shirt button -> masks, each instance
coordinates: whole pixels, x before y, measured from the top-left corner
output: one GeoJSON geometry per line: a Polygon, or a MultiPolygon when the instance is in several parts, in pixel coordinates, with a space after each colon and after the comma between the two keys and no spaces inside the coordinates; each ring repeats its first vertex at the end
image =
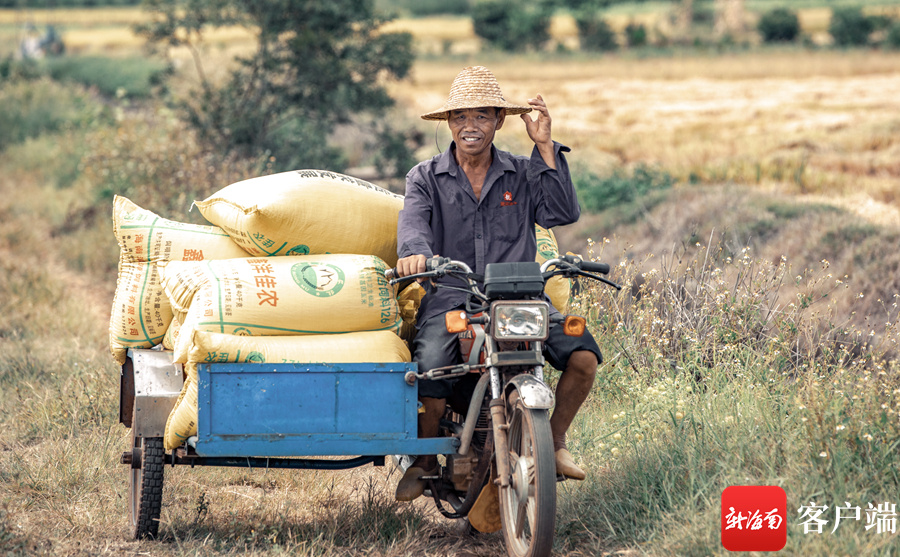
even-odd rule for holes
{"type": "Polygon", "coordinates": [[[482,237],[482,235],[481,234],[477,234],[476,237],[477,239],[481,239],[482,237]]]}

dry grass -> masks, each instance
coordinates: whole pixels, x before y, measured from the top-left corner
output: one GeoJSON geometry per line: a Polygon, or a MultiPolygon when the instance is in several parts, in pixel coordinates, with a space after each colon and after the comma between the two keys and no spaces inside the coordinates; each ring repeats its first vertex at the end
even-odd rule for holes
{"type": "MultiPolygon", "coordinates": [[[[559,59],[550,64],[524,59],[471,58],[465,61],[429,61],[416,64],[412,84],[395,84],[393,94],[419,114],[442,104],[451,78],[466,63],[486,63],[498,77],[508,98],[522,101],[541,92],[552,110],[555,137],[574,148],[571,160],[596,171],[640,162],[660,165],[681,180],[708,183],[731,181],[764,189],[777,189],[795,193],[842,196],[862,192],[883,203],[896,203],[896,181],[900,175],[900,97],[893,93],[900,88],[900,54],[875,52],[789,51],[776,50],[711,57],[701,56],[639,60],[626,56],[597,59],[559,59]]],[[[528,146],[523,126],[512,120],[500,134],[499,140],[520,150],[528,146]]]]}

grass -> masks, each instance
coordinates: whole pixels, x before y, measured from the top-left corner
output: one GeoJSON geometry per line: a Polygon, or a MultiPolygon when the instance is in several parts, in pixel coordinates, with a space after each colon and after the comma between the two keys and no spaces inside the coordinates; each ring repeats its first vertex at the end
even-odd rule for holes
{"type": "MultiPolygon", "coordinates": [[[[417,62],[413,79],[394,90],[411,117],[442,104],[453,75],[466,63],[484,63],[495,71],[508,98],[521,100],[541,91],[550,104],[555,136],[574,148],[568,160],[599,177],[619,174],[621,181],[593,185],[622,198],[621,203],[556,233],[563,247],[616,264],[612,278],[626,286],[620,295],[606,288],[585,287],[575,303],[602,345],[606,362],[570,433],[569,447],[590,472],[588,482],[560,484],[556,554],[726,555],[718,535],[720,493],[729,485],[779,484],[788,493],[788,554],[892,554],[894,539],[849,519],[834,533],[804,534],[798,508],[813,501],[830,506],[897,502],[900,389],[897,379],[898,265],[897,176],[896,54],[864,51],[838,52],[784,48],[717,55],[677,49],[645,58],[631,52],[598,58],[573,53],[544,57],[454,53],[417,62]],[[641,164],[653,164],[670,187],[654,189],[632,181],[641,164]]],[[[5,148],[0,153],[0,284],[0,553],[122,555],[497,555],[503,551],[499,536],[462,537],[425,502],[401,505],[391,499],[398,474],[375,467],[339,472],[167,468],[160,541],[132,542],[125,537],[126,470],[117,462],[129,439],[117,422],[118,370],[106,354],[106,328],[115,280],[116,249],[108,218],[113,192],[173,220],[194,220],[189,203],[227,184],[266,171],[265,160],[229,160],[199,142],[156,100],[99,98],[81,85],[39,80],[0,83],[5,148]]],[[[511,119],[497,137],[502,146],[524,153],[528,140],[511,119]]]]}
{"type": "Polygon", "coordinates": [[[165,62],[144,57],[114,58],[95,56],[50,58],[45,61],[46,70],[54,80],[65,82],[69,81],[79,83],[87,87],[95,87],[102,95],[135,98],[149,98],[153,93],[153,88],[161,86],[169,69],[165,62]]]}
{"type": "MultiPolygon", "coordinates": [[[[898,337],[892,326],[877,340],[870,341],[865,330],[846,328],[833,320],[841,314],[829,301],[837,286],[826,269],[793,277],[789,266],[756,260],[746,253],[734,258],[702,245],[649,269],[639,263],[623,262],[617,278],[632,295],[615,295],[591,290],[581,299],[582,311],[596,316],[608,359],[601,387],[591,396],[597,414],[580,422],[578,452],[594,462],[606,462],[607,470],[578,497],[567,499],[559,520],[562,527],[597,551],[615,549],[617,540],[653,539],[649,554],[710,555],[718,544],[719,494],[728,485],[780,485],[788,494],[788,554],[869,554],[890,551],[891,536],[873,536],[856,523],[830,536],[803,535],[794,510],[814,499],[830,506],[848,501],[855,505],[891,501],[900,472],[892,454],[900,440],[897,415],[900,391],[895,372],[898,337]],[[791,282],[799,286],[795,296],[779,296],[791,282]]],[[[896,320],[896,302],[888,319],[896,320]]]]}

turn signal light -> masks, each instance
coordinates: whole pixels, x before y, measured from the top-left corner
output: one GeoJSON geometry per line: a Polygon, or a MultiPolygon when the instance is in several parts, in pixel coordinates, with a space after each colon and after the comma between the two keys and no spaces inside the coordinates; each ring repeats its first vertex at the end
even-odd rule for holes
{"type": "Polygon", "coordinates": [[[445,320],[446,330],[450,333],[460,333],[465,331],[468,329],[469,323],[467,315],[465,311],[453,311],[445,314],[445,320]]]}
{"type": "Polygon", "coordinates": [[[584,334],[586,326],[586,321],[583,317],[570,315],[566,317],[563,326],[564,335],[575,337],[579,337],[584,334]]]}

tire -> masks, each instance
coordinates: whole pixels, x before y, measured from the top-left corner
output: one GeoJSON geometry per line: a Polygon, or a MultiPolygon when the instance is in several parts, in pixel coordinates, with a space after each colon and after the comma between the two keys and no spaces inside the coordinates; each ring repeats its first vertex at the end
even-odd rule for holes
{"type": "Polygon", "coordinates": [[[500,488],[500,513],[503,533],[508,554],[513,557],[545,557],[551,554],[554,539],[556,516],[556,468],[552,437],[547,410],[527,409],[519,400],[511,401],[508,410],[508,438],[511,478],[509,487],[500,488]]]}
{"type": "Polygon", "coordinates": [[[134,458],[140,458],[139,466],[132,465],[129,471],[130,477],[128,511],[133,539],[154,538],[158,535],[164,477],[164,450],[162,437],[143,438],[132,435],[132,441],[133,452],[134,458]]]}

